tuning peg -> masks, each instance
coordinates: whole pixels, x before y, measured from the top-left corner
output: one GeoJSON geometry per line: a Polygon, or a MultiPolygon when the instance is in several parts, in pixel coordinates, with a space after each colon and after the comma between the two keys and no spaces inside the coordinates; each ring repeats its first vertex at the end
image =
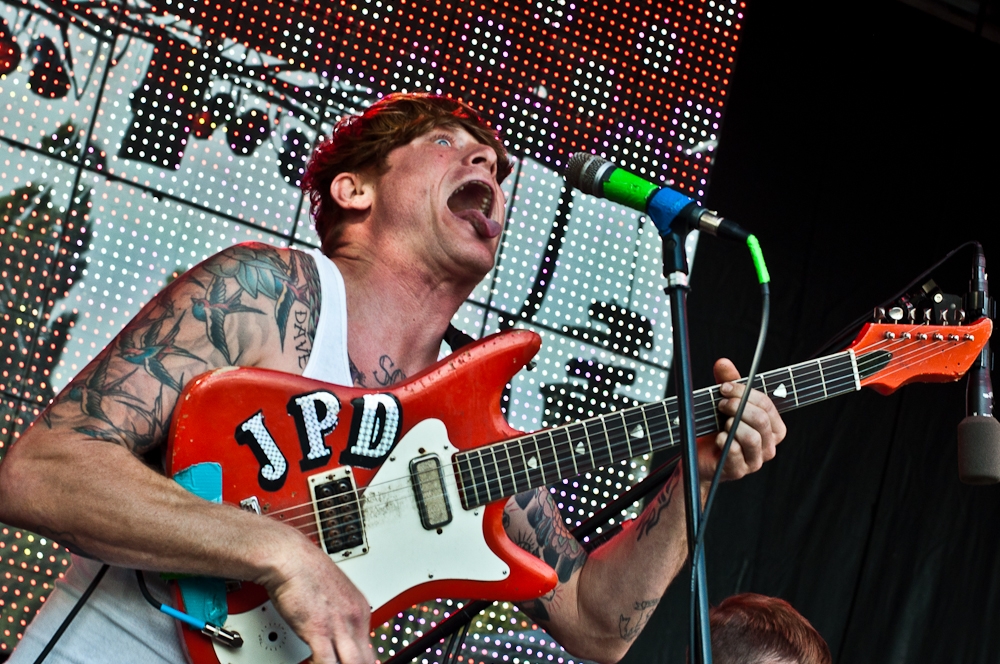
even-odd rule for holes
{"type": "Polygon", "coordinates": [[[896,306],[888,310],[888,314],[889,318],[898,323],[902,320],[904,316],[904,312],[902,307],[896,306]]]}
{"type": "Polygon", "coordinates": [[[966,317],[966,313],[964,309],[958,309],[956,312],[955,321],[959,324],[964,324],[966,317]]]}
{"type": "Polygon", "coordinates": [[[908,316],[910,324],[916,324],[917,318],[917,308],[910,306],[908,309],[908,316]]]}
{"type": "Polygon", "coordinates": [[[930,324],[932,321],[932,317],[933,313],[931,308],[925,308],[923,311],[924,324],[930,324]]]}
{"type": "Polygon", "coordinates": [[[873,315],[874,321],[877,323],[882,323],[885,319],[886,314],[886,310],[882,307],[875,307],[873,315]]]}
{"type": "Polygon", "coordinates": [[[940,325],[948,325],[948,309],[941,309],[939,316],[939,321],[940,325]]]}

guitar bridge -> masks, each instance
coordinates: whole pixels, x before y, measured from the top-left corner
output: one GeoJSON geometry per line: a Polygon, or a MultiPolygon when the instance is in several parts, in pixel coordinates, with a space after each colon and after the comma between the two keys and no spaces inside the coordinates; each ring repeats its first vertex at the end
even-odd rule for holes
{"type": "Polygon", "coordinates": [[[321,546],[335,562],[366,553],[368,550],[357,489],[351,469],[347,466],[311,476],[308,480],[312,497],[321,546]]]}

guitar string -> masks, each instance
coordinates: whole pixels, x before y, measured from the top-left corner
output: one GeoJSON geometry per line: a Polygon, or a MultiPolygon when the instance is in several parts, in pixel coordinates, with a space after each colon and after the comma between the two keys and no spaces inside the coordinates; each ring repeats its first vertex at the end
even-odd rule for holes
{"type": "MultiPolygon", "coordinates": [[[[839,383],[845,385],[850,384],[852,392],[854,387],[855,383],[852,367],[850,372],[843,370],[832,379],[824,381],[827,387],[826,392],[828,393],[833,385],[834,391],[839,391],[843,387],[834,384],[839,383]]],[[[799,405],[803,405],[802,400],[811,401],[814,393],[817,397],[821,391],[813,389],[814,390],[802,390],[800,393],[802,398],[799,401],[799,405]]],[[[526,469],[522,466],[514,470],[511,463],[513,473],[510,477],[511,483],[516,493],[517,489],[517,479],[513,476],[523,473],[527,474],[526,469]]],[[[348,509],[356,513],[358,508],[356,501],[349,501],[355,503],[355,505],[341,505],[333,508],[329,508],[319,511],[322,516],[323,512],[339,509],[345,510],[348,509]]],[[[457,481],[451,468],[446,471],[447,476],[448,484],[447,488],[457,488],[457,481]]],[[[400,478],[401,484],[399,488],[381,493],[392,493],[398,490],[404,490],[408,492],[413,491],[404,480],[407,478],[400,478]]],[[[501,475],[505,475],[507,471],[500,471],[500,467],[503,462],[496,460],[496,455],[494,451],[494,461],[493,465],[497,472],[492,476],[501,475]]],[[[828,363],[832,360],[838,360],[847,359],[841,354],[822,359],[823,363],[828,363]]],[[[913,345],[909,340],[901,339],[902,340],[887,342],[897,345],[913,345]]],[[[499,489],[502,494],[508,494],[510,493],[502,488],[503,482],[501,478],[497,483],[499,489]]],[[[309,511],[298,518],[314,518],[315,512],[309,511]]],[[[612,444],[617,444],[620,448],[620,442],[608,437],[612,444]]],[[[505,441],[505,443],[522,442],[525,438],[520,440],[516,439],[513,441],[505,441]]],[[[907,359],[905,354],[898,357],[897,362],[901,359],[907,359]]],[[[558,463],[555,463],[557,470],[561,475],[561,471],[558,470],[558,463]]],[[[573,438],[569,435],[568,441],[572,442],[573,438]]],[[[931,352],[938,352],[934,349],[927,349],[931,352]]],[[[814,364],[818,365],[820,361],[806,364],[814,364]]],[[[617,414],[621,415],[624,412],[620,410],[617,414]]],[[[714,420],[714,411],[710,419],[714,420]]],[[[349,521],[341,525],[350,525],[349,521]]],[[[657,435],[660,432],[653,432],[653,435],[657,435]]],[[[304,507],[309,507],[311,504],[305,504],[304,507]]],[[[516,455],[513,455],[510,459],[516,458],[516,455]]],[[[477,490],[482,484],[478,483],[477,490]]],[[[809,373],[818,373],[818,370],[809,373]]],[[[777,370],[777,372],[781,372],[785,370],[777,370]]],[[[436,469],[429,472],[436,472],[436,469]]],[[[659,402],[661,406],[664,402],[659,402]]],[[[588,435],[585,431],[584,436],[588,435]]],[[[522,447],[522,456],[523,454],[523,445],[522,447]]],[[[704,391],[700,391],[704,395],[704,391]]],[[[800,374],[800,379],[803,374],[800,374]]],[[[701,419],[707,419],[703,417],[701,419]]]]}
{"type": "MultiPolygon", "coordinates": [[[[316,512],[311,511],[298,518],[310,518],[310,523],[306,526],[300,526],[299,529],[310,535],[319,535],[319,528],[316,527],[316,512]]],[[[830,393],[830,385],[835,381],[846,384],[850,384],[853,390],[855,383],[853,370],[849,373],[842,371],[835,379],[826,381],[827,387],[826,393],[830,393]]],[[[408,494],[413,491],[406,480],[410,478],[403,477],[390,482],[399,485],[399,489],[391,489],[381,493],[394,493],[400,490],[405,490],[408,494]]],[[[803,405],[803,400],[810,400],[815,396],[819,396],[822,390],[813,388],[801,391],[804,399],[800,398],[799,405],[803,405]]],[[[337,524],[338,526],[343,527],[351,525],[356,525],[360,522],[360,518],[355,518],[354,520],[337,524]]],[[[449,480],[455,481],[455,477],[454,472],[450,469],[444,472],[449,480]]],[[[319,510],[321,520],[322,518],[322,512],[330,510],[319,510]]],[[[452,488],[457,488],[457,482],[451,485],[452,488]]],[[[356,514],[359,507],[355,507],[353,510],[356,514]]],[[[818,400],[822,400],[826,397],[819,397],[818,400]]],[[[290,519],[285,522],[289,522],[295,519],[290,519]]],[[[823,358],[827,360],[832,358],[823,358]]]]}
{"type": "MultiPolygon", "coordinates": [[[[843,388],[835,383],[848,384],[854,385],[853,365],[849,372],[842,370],[842,375],[838,375],[834,378],[824,381],[827,387],[826,391],[829,392],[832,385],[836,392],[843,388]]],[[[512,474],[505,477],[497,477],[497,488],[500,489],[500,493],[510,493],[502,490],[503,480],[509,478],[516,493],[517,491],[517,480],[516,476],[522,474],[528,475],[529,470],[533,471],[534,469],[525,468],[519,464],[519,468],[513,470],[513,464],[510,464],[512,469],[512,474]]],[[[710,419],[715,422],[715,409],[702,398],[701,404],[696,404],[696,421],[710,419]],[[699,406],[708,406],[708,417],[706,417],[706,408],[700,408],[701,414],[697,413],[699,406]]],[[[510,440],[479,448],[480,451],[491,447],[495,448],[507,445],[513,447],[512,443],[518,443],[521,450],[521,457],[523,460],[523,442],[530,438],[534,438],[537,434],[545,432],[535,432],[535,433],[510,440]]],[[[668,413],[671,400],[666,400],[652,404],[643,404],[640,406],[625,410],[607,414],[598,418],[593,418],[590,422],[611,415],[617,415],[621,417],[623,422],[628,410],[638,410],[643,407],[647,407],[653,405],[658,405],[665,406],[668,413]]],[[[577,422],[564,428],[568,432],[575,424],[577,429],[583,429],[583,438],[579,438],[575,440],[572,433],[567,433],[567,441],[570,447],[573,447],[572,442],[578,442],[589,441],[589,435],[583,427],[581,422],[577,422]]],[[[847,358],[843,352],[818,360],[800,363],[805,366],[815,366],[819,367],[820,363],[827,363],[847,358]]],[[[878,345],[913,345],[913,341],[900,338],[895,340],[885,340],[877,344],[873,344],[870,348],[874,348],[878,345]]],[[[811,400],[813,395],[809,389],[795,392],[800,397],[798,406],[807,405],[811,400]],[[803,401],[807,402],[805,405],[803,401]]],[[[497,470],[499,475],[506,475],[507,470],[499,471],[503,461],[497,459],[496,451],[493,451],[494,461],[491,465],[497,470]]],[[[453,480],[454,484],[447,482],[448,486],[445,488],[459,488],[453,472],[449,468],[446,480],[453,480]]],[[[311,503],[302,503],[304,504],[287,508],[271,514],[272,517],[280,512],[285,512],[297,509],[307,508],[311,506],[311,503]]],[[[697,391],[696,395],[704,397],[711,396],[714,402],[714,395],[708,395],[708,390],[717,390],[717,385],[697,391]]],[[[477,482],[471,486],[477,493],[477,499],[479,496],[479,489],[490,482],[488,477],[485,482],[477,482]]],[[[555,469],[561,480],[562,472],[559,467],[559,459],[554,459],[549,470],[555,469]]],[[[798,375],[801,381],[810,374],[823,373],[818,367],[815,371],[810,371],[798,375]]],[[[357,505],[345,505],[341,504],[339,507],[327,509],[348,509],[352,511],[357,511],[357,505]]],[[[616,445],[620,447],[622,442],[609,435],[608,437],[609,445],[616,445]]],[[[774,373],[791,372],[796,365],[767,373],[774,373]]],[[[903,354],[893,358],[897,362],[908,359],[907,354],[903,354]]],[[[650,437],[657,437],[663,433],[663,430],[650,431],[650,437]]],[[[298,518],[308,518],[313,516],[312,509],[308,512],[298,518]]],[[[411,491],[410,487],[405,485],[397,490],[404,490],[411,491]]],[[[511,462],[519,455],[507,455],[511,462]]],[[[811,390],[818,396],[821,390],[811,390]]],[[[926,349],[931,352],[937,352],[936,348],[926,349]]],[[[558,453],[558,445],[553,447],[554,452],[558,453]]],[[[426,472],[436,473],[438,469],[433,469],[426,472]]],[[[374,488],[377,485],[369,485],[368,489],[374,488]]],[[[545,471],[544,465],[539,470],[545,471]]],[[[891,370],[887,375],[896,372],[891,370]]],[[[668,425],[667,431],[673,428],[668,425]]],[[[907,367],[900,367],[897,371],[902,369],[907,367]]],[[[412,477],[419,477],[419,475],[412,475],[412,477]]],[[[610,461],[614,461],[613,455],[610,461]]],[[[745,383],[745,379],[740,381],[745,383]]],[[[619,450],[620,453],[625,450],[619,450]]],[[[921,343],[918,339],[917,343],[921,343]]]]}
{"type": "MultiPolygon", "coordinates": [[[[853,372],[853,366],[848,370],[842,370],[837,374],[831,374],[832,377],[824,382],[826,386],[826,392],[829,393],[832,389],[839,394],[844,385],[850,384],[852,388],[856,384],[853,372]]],[[[510,479],[511,484],[517,493],[517,475],[524,474],[527,476],[528,469],[522,466],[518,468],[514,469],[511,463],[512,474],[506,478],[497,478],[497,486],[501,493],[510,493],[502,489],[503,485],[503,479],[510,479]]],[[[814,395],[817,396],[823,391],[821,385],[820,389],[812,388],[796,392],[799,397],[799,406],[810,403],[814,395]]],[[[442,466],[442,474],[446,475],[445,480],[446,488],[451,488],[458,489],[457,477],[451,468],[446,470],[442,466]]],[[[817,360],[801,364],[808,366],[814,365],[819,367],[820,363],[829,363],[832,361],[847,359],[843,352],[817,360]]],[[[866,353],[870,352],[869,348],[873,348],[877,345],[898,345],[911,346],[915,342],[900,338],[893,340],[886,340],[865,349],[866,353]]],[[[338,506],[318,511],[322,518],[323,513],[339,509],[345,510],[348,509],[356,513],[359,508],[359,501],[350,501],[355,505],[346,505],[342,504],[338,506]]],[[[402,484],[399,488],[381,492],[382,494],[393,493],[403,490],[411,493],[412,489],[405,480],[410,478],[400,478],[389,482],[402,484]]],[[[521,437],[511,440],[502,442],[494,445],[497,446],[509,445],[516,442],[523,443],[526,439],[534,436],[534,433],[527,436],[521,437]]],[[[908,357],[922,351],[919,348],[917,351],[896,356],[892,359],[897,363],[901,361],[909,359],[908,357]]],[[[709,419],[715,421],[714,409],[709,410],[709,416],[705,418],[705,410],[703,407],[701,415],[696,414],[696,418],[703,420],[709,419]]],[[[503,461],[497,460],[495,451],[494,456],[495,461],[492,464],[497,471],[497,475],[504,475],[507,471],[499,471],[503,461]]],[[[290,521],[296,518],[308,518],[315,519],[316,511],[310,510],[307,513],[286,521],[290,521]]],[[[283,512],[298,508],[299,509],[311,507],[311,503],[305,503],[301,505],[280,510],[283,512]]],[[[669,400],[658,402],[655,404],[644,404],[639,407],[633,407],[637,410],[643,406],[658,405],[663,405],[667,406],[669,411],[669,400]]],[[[620,449],[621,445],[621,440],[616,440],[608,434],[609,445],[617,445],[620,449]]],[[[698,391],[703,396],[708,396],[707,391],[717,389],[717,385],[710,388],[704,388],[698,391]]],[[[795,365],[788,367],[767,373],[780,373],[791,370],[795,365]]],[[[884,376],[889,375],[908,367],[901,367],[891,372],[879,372],[884,376]]],[[[558,467],[558,460],[553,460],[553,467],[557,470],[557,474],[561,475],[561,471],[558,467]]],[[[939,351],[934,348],[926,348],[927,354],[934,354],[939,351]]],[[[650,433],[652,438],[661,435],[663,432],[658,430],[650,433]]],[[[608,415],[615,415],[624,416],[625,410],[607,414],[604,417],[608,415]]],[[[822,373],[818,367],[815,371],[809,371],[808,373],[813,374],[822,373]]],[[[477,482],[473,487],[477,490],[484,484],[477,482]]],[[[589,441],[589,435],[585,430],[582,435],[589,441]]],[[[567,439],[572,445],[573,439],[572,435],[568,435],[567,439]]],[[[511,455],[507,457],[512,461],[518,456],[516,455],[511,455]]],[[[801,381],[807,374],[804,373],[799,375],[801,381]]],[[[436,468],[426,472],[434,473],[438,472],[436,468]]],[[[703,399],[701,405],[709,405],[703,399]]],[[[346,522],[339,525],[350,525],[350,522],[346,522]]],[[[368,489],[372,488],[376,485],[369,485],[368,489]]],[[[523,445],[521,445],[522,453],[523,459],[523,445]]],[[[418,477],[419,473],[411,476],[418,477]]],[[[591,422],[600,418],[593,418],[591,422]]],[[[578,442],[582,442],[584,439],[579,439],[578,442]]],[[[494,446],[485,446],[481,449],[494,446]]],[[[618,452],[624,452],[621,448],[618,452]]],[[[582,424],[577,421],[576,425],[582,424]]],[[[485,480],[488,484],[489,479],[485,480]]],[[[919,340],[915,343],[921,343],[919,340]]],[[[613,456],[611,461],[614,461],[613,456]]]]}
{"type": "MultiPolygon", "coordinates": [[[[808,403],[826,398],[828,392],[832,390],[839,394],[843,391],[854,391],[856,383],[854,373],[853,362],[849,365],[845,365],[838,373],[830,373],[826,380],[821,383],[819,388],[796,390],[795,394],[800,398],[797,406],[809,405],[808,403]],[[846,386],[850,386],[850,390],[845,390],[846,386]],[[821,392],[825,392],[822,397],[819,396],[821,392]],[[813,398],[818,396],[818,400],[813,398]]],[[[939,349],[935,348],[928,348],[919,339],[915,342],[911,339],[901,339],[885,340],[872,344],[871,348],[877,348],[878,346],[895,345],[901,346],[905,349],[917,343],[925,347],[908,352],[898,353],[892,359],[898,364],[899,362],[912,360],[912,357],[922,353],[927,356],[939,353],[939,349]]],[[[715,422],[715,412],[714,403],[715,397],[714,392],[718,388],[714,386],[703,390],[699,390],[700,395],[696,392],[696,396],[711,396],[713,402],[709,404],[706,398],[700,399],[701,403],[695,403],[696,421],[703,422],[706,418],[715,422]],[[704,417],[706,409],[709,411],[709,417],[704,417]],[[712,394],[708,394],[708,390],[713,390],[712,394]]],[[[825,364],[831,364],[831,361],[847,360],[847,356],[843,353],[802,364],[817,367],[815,370],[811,370],[797,374],[799,380],[807,379],[821,373],[828,373],[831,367],[828,366],[825,370],[820,367],[825,364]]],[[[580,438],[574,439],[572,432],[568,436],[571,447],[573,442],[581,442],[585,439],[589,440],[589,435],[583,427],[579,426],[582,423],[577,423],[577,431],[582,430],[584,438],[580,438]]],[[[903,366],[898,366],[892,370],[887,372],[879,372],[879,375],[886,377],[908,368],[903,366]]],[[[628,416],[630,410],[634,409],[629,409],[605,415],[595,419],[605,418],[612,415],[616,415],[624,418],[628,416]]],[[[526,438],[519,438],[493,445],[494,448],[500,445],[508,445],[512,447],[514,443],[522,443],[526,438]]],[[[666,406],[665,410],[670,414],[670,406],[675,406],[675,399],[657,403],[666,406]]],[[[493,452],[495,462],[490,462],[492,466],[499,468],[499,464],[503,464],[502,460],[496,459],[504,455],[499,455],[493,452]]],[[[776,370],[768,373],[781,375],[786,372],[794,369],[794,364],[793,367],[776,370]]],[[[477,483],[472,487],[477,490],[484,485],[482,483],[477,483]]],[[[515,470],[515,474],[524,472],[523,466],[515,470]]],[[[490,446],[485,446],[475,451],[483,452],[490,446]]],[[[558,469],[558,459],[553,466],[558,469]]],[[[516,479],[512,479],[512,483],[516,487],[516,479]]],[[[866,347],[866,354],[871,351],[866,347]]],[[[654,433],[661,434],[661,430],[654,433]]],[[[489,477],[496,477],[492,473],[489,477]]],[[[559,473],[561,480],[561,470],[559,473]]],[[[767,374],[763,375],[766,379],[767,374]]],[[[745,383],[745,380],[739,381],[745,383]]],[[[794,377],[794,373],[790,374],[794,377]]],[[[620,446],[620,442],[616,443],[620,446]]],[[[791,409],[792,406],[786,409],[791,409]]]]}
{"type": "MultiPolygon", "coordinates": [[[[575,428],[581,432],[584,428],[580,422],[576,422],[564,427],[559,427],[556,429],[565,429],[567,432],[565,442],[547,446],[556,451],[556,456],[562,456],[559,452],[559,448],[568,446],[572,448],[574,442],[582,442],[588,438],[589,434],[583,430],[583,438],[579,438],[571,429],[575,428]]],[[[502,446],[508,443],[512,448],[514,443],[517,443],[520,449],[520,454],[516,453],[512,455],[505,453],[499,456],[507,456],[513,460],[524,457],[523,450],[523,443],[526,442],[532,443],[537,436],[555,430],[547,430],[544,432],[537,432],[489,446],[485,446],[479,449],[484,450],[490,447],[502,446]]],[[[558,459],[553,459],[553,461],[535,468],[525,467],[518,463],[518,468],[513,471],[515,475],[526,474],[537,470],[542,475],[546,470],[550,471],[554,469],[561,475],[562,471],[559,467],[558,459]]],[[[704,403],[707,399],[701,399],[701,403],[695,405],[697,406],[708,406],[709,419],[716,421],[715,414],[717,411],[710,404],[704,403]]],[[[629,410],[634,410],[638,411],[638,407],[607,414],[601,417],[607,418],[609,416],[617,415],[623,419],[629,415],[629,410]]],[[[824,363],[828,363],[832,360],[843,360],[846,362],[847,357],[843,354],[837,354],[823,359],[824,363]]],[[[706,390],[717,390],[716,385],[711,388],[705,388],[699,391],[698,396],[706,397],[711,396],[713,401],[715,401],[714,395],[709,395],[706,390]]],[[[672,405],[668,399],[664,402],[659,402],[652,404],[643,404],[640,406],[661,405],[666,403],[668,407],[672,405]]],[[[800,381],[804,378],[810,378],[809,374],[819,373],[816,371],[809,371],[811,372],[799,374],[800,381]]],[[[695,416],[700,420],[705,420],[705,409],[700,409],[703,411],[695,416]]],[[[651,437],[655,437],[663,431],[658,429],[650,431],[651,437]]],[[[804,366],[811,366],[817,363],[818,361],[803,363],[804,366]]],[[[620,443],[613,438],[610,438],[612,445],[620,443]]],[[[793,367],[786,368],[778,371],[783,371],[794,370],[794,364],[793,367]]],[[[513,479],[512,483],[516,490],[517,479],[513,479]]],[[[851,371],[850,379],[853,384],[853,371],[851,371]]],[[[427,472],[434,473],[438,469],[433,469],[427,472]]],[[[503,460],[497,460],[496,463],[503,464],[503,460]]],[[[643,450],[639,453],[646,453],[651,450],[643,450]]],[[[478,488],[483,485],[481,484],[471,486],[478,488]]],[[[494,450],[494,457],[498,456],[494,450]]],[[[376,485],[369,485],[370,488],[376,485]]],[[[745,379],[740,381],[745,383],[745,379]]],[[[669,427],[664,431],[669,431],[669,427]]],[[[294,507],[286,509],[296,509],[294,507]]],[[[828,380],[828,384],[832,381],[828,380]]],[[[503,471],[505,475],[507,471],[503,471]]]]}
{"type": "MultiPolygon", "coordinates": [[[[518,458],[518,453],[510,454],[506,452],[502,455],[497,455],[494,450],[494,461],[490,464],[498,471],[489,475],[497,480],[497,487],[501,494],[509,494],[510,492],[503,489],[504,479],[510,479],[515,492],[518,490],[516,476],[523,475],[528,478],[528,468],[520,464],[515,469],[512,461],[518,458]],[[496,456],[507,456],[509,465],[511,469],[511,474],[507,476],[507,470],[499,470],[504,462],[496,456]]],[[[826,391],[829,392],[834,383],[850,384],[852,392],[855,384],[852,364],[849,369],[846,363],[839,373],[830,374],[831,378],[826,381],[827,387],[826,391]]],[[[706,413],[706,408],[701,408],[701,413],[695,416],[703,423],[707,421],[715,422],[715,413],[713,408],[706,413]]],[[[350,510],[356,514],[358,507],[354,505],[341,505],[335,507],[318,510],[322,517],[323,513],[339,510],[350,510]]],[[[447,488],[457,488],[457,479],[452,469],[448,469],[447,473],[448,477],[447,488]]],[[[803,399],[807,400],[812,398],[811,390],[803,389],[800,393],[800,406],[803,399]]],[[[835,361],[844,361],[848,359],[845,355],[840,354],[823,359],[827,364],[831,359],[835,361]]],[[[409,493],[413,489],[404,481],[408,478],[399,478],[400,485],[399,490],[405,490],[409,493]]],[[[610,445],[619,447],[620,452],[624,451],[621,447],[621,441],[610,435],[608,437],[610,445]]],[[[504,442],[508,443],[519,442],[520,454],[523,460],[523,443],[526,438],[522,438],[504,442]]],[[[624,410],[610,415],[619,415],[622,419],[622,423],[627,428],[624,410]]],[[[314,512],[310,511],[298,518],[314,518],[314,512]]],[[[662,432],[657,429],[650,432],[650,438],[656,437],[662,432]]],[[[557,468],[557,472],[560,476],[562,471],[558,469],[558,461],[554,459],[553,466],[557,468]]],[[[567,439],[571,447],[574,439],[571,433],[567,439]]],[[[379,492],[383,495],[396,490],[383,490],[379,492]]],[[[483,484],[478,483],[472,487],[478,490],[483,484]]],[[[706,400],[702,398],[702,405],[709,405],[706,400]]],[[[615,427],[614,431],[619,434],[622,430],[615,427]]],[[[351,525],[352,522],[348,521],[340,525],[351,525]]],[[[833,387],[834,391],[840,391],[841,387],[833,387]]],[[[818,396],[821,390],[812,390],[818,396]]],[[[555,448],[554,452],[557,457],[560,452],[555,448]]],[[[436,468],[429,472],[437,472],[436,468]]],[[[701,396],[707,396],[704,391],[701,396]]],[[[589,436],[585,431],[583,436],[589,436]]],[[[814,371],[810,373],[819,373],[819,371],[814,371]]],[[[801,381],[804,374],[800,374],[801,381]]],[[[532,482],[528,481],[529,487],[532,482]]],[[[668,424],[668,429],[672,427],[668,424]]]]}

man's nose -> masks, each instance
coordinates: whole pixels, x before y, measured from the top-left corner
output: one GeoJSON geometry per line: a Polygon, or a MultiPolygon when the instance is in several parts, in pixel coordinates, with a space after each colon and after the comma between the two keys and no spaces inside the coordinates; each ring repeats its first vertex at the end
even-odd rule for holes
{"type": "Polygon", "coordinates": [[[495,151],[488,145],[478,143],[471,148],[467,157],[468,163],[475,165],[485,167],[494,177],[497,172],[497,156],[495,151]]]}

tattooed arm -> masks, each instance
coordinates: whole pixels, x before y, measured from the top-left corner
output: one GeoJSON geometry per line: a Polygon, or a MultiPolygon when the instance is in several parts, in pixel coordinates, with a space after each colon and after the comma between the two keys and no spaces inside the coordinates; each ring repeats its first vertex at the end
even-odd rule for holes
{"type": "MultiPolygon", "coordinates": [[[[547,595],[520,605],[569,651],[577,656],[601,662],[616,662],[622,658],[651,617],[663,593],[687,559],[686,522],[682,476],[680,466],[638,518],[626,524],[619,535],[587,555],[569,533],[550,493],[545,488],[513,497],[505,506],[504,525],[513,542],[547,562],[557,572],[557,587],[547,595]]],[[[785,427],[770,400],[760,393],[752,393],[734,444],[725,465],[724,478],[735,479],[760,468],[764,461],[774,457],[776,444],[784,437],[785,427]]],[[[702,501],[717,464],[725,433],[699,441],[699,469],[702,501]]],[[[720,411],[730,416],[735,412],[742,387],[731,383],[721,391],[728,397],[719,404],[720,411]]],[[[731,382],[740,376],[726,359],[716,363],[716,380],[731,382]]]]}
{"type": "Polygon", "coordinates": [[[367,602],[320,550],[305,537],[282,523],[195,498],[146,463],[160,454],[178,393],[189,379],[210,369],[233,364],[263,366],[299,373],[307,360],[318,316],[318,280],[311,256],[261,245],[239,245],[226,250],[177,279],[150,301],[113,341],[56,398],[40,419],[12,446],[0,468],[0,520],[47,535],[87,555],[121,566],[250,580],[264,585],[289,623],[313,648],[318,661],[331,661],[334,648],[343,662],[372,662],[367,639],[369,612],[367,602]]]}
{"type": "Polygon", "coordinates": [[[535,600],[522,603],[520,607],[542,625],[566,649],[577,656],[600,662],[616,662],[622,657],[649,619],[667,585],[685,562],[686,548],[683,495],[679,490],[680,474],[676,472],[641,516],[610,541],[588,555],[569,532],[550,493],[545,489],[518,495],[509,501],[505,510],[506,530],[516,544],[547,562],[557,572],[558,584],[551,592],[535,600]]]}

